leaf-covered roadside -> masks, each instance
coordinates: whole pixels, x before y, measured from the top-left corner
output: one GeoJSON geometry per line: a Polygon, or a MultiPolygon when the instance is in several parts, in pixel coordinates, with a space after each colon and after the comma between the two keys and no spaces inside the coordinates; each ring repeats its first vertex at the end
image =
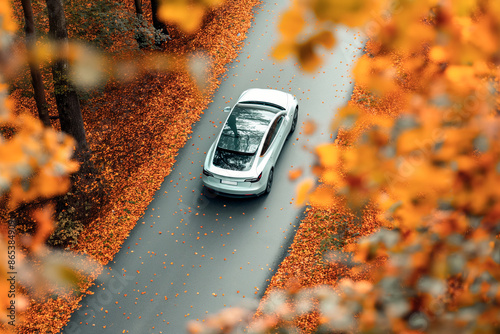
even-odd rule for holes
{"type": "MultiPolygon", "coordinates": [[[[281,290],[287,291],[295,299],[294,293],[316,287],[329,286],[338,289],[338,284],[345,279],[356,282],[364,281],[369,282],[373,281],[374,268],[378,267],[386,261],[386,256],[363,254],[373,258],[372,262],[356,261],[355,255],[351,251],[360,238],[369,236],[384,227],[379,218],[380,212],[373,205],[367,204],[362,212],[353,213],[344,197],[320,196],[325,187],[320,187],[310,195],[305,217],[298,228],[288,254],[271,280],[254,318],[254,327],[270,328],[274,325],[287,328],[288,324],[281,322],[288,317],[269,317],[268,305],[273,303],[272,299],[276,297],[275,293],[281,290]],[[265,315],[261,312],[265,309],[265,315]]],[[[388,98],[375,97],[357,83],[354,88],[348,105],[365,110],[371,114],[374,118],[359,119],[349,131],[340,128],[335,144],[347,152],[360,135],[373,124],[375,119],[394,118],[399,115],[399,106],[402,102],[397,94],[388,98]]],[[[304,333],[314,333],[323,322],[320,312],[304,312],[304,315],[290,317],[289,324],[291,328],[298,328],[304,333]]],[[[291,314],[297,311],[295,302],[289,301],[291,314]]],[[[368,40],[365,49],[369,52],[373,44],[368,40]]],[[[343,169],[339,166],[335,169],[335,173],[342,173],[343,169]]],[[[307,197],[306,193],[301,197],[307,197]]]]}
{"type": "MultiPolygon", "coordinates": [[[[74,250],[89,255],[104,265],[114,257],[151,200],[165,177],[171,171],[178,149],[184,145],[190,134],[192,125],[211,101],[211,97],[218,87],[222,76],[226,70],[226,65],[236,57],[252,21],[254,13],[253,8],[260,3],[256,0],[229,1],[209,14],[202,28],[195,35],[169,42],[169,51],[180,59],[194,50],[203,50],[209,60],[208,77],[203,92],[198,89],[196,83],[185,70],[162,73],[151,73],[124,84],[108,84],[102,95],[86,103],[83,112],[86,129],[96,165],[103,173],[102,177],[109,182],[110,187],[97,218],[80,235],[74,250]]],[[[82,297],[92,285],[92,281],[81,281],[79,291],[42,302],[31,301],[31,305],[24,316],[25,322],[18,329],[20,333],[54,333],[59,331],[67,322],[73,310],[77,308],[82,297]]],[[[34,110],[33,102],[18,94],[16,104],[34,110]]],[[[93,279],[100,273],[94,272],[93,279]]]]}
{"type": "MultiPolygon", "coordinates": [[[[359,266],[353,266],[354,260],[348,252],[349,246],[357,242],[360,237],[368,236],[381,227],[376,218],[377,212],[373,209],[368,209],[364,212],[362,220],[356,219],[341,199],[336,198],[334,203],[329,208],[323,208],[316,206],[309,206],[306,210],[306,216],[302,221],[298,229],[288,254],[273,277],[261,303],[261,308],[265,306],[267,302],[273,303],[272,298],[277,297],[274,293],[281,289],[292,292],[324,285],[335,286],[341,280],[345,278],[355,281],[371,280],[371,268],[380,264],[385,258],[380,259],[369,265],[359,266]]],[[[291,324],[306,333],[313,333],[321,322],[320,313],[312,312],[291,319],[291,324]]],[[[259,321],[277,321],[277,318],[262,317],[260,310],[256,314],[257,329],[259,321]]],[[[287,326],[282,322],[280,326],[287,326]]]]}

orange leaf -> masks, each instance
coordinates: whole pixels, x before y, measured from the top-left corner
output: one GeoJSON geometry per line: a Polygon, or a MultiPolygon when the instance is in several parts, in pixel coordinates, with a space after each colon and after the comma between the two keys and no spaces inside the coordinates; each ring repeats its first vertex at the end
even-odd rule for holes
{"type": "Polygon", "coordinates": [[[52,216],[54,209],[54,204],[50,204],[40,209],[36,209],[33,213],[33,218],[36,222],[38,226],[37,225],[36,233],[31,240],[28,246],[32,251],[36,253],[44,243],[50,235],[54,229],[54,225],[53,221],[52,216]]]}
{"type": "Polygon", "coordinates": [[[308,197],[308,195],[310,191],[314,185],[314,182],[312,178],[309,178],[304,180],[297,186],[297,190],[296,205],[304,205],[308,197]]]}
{"type": "Polygon", "coordinates": [[[308,121],[306,121],[304,125],[304,134],[306,135],[310,135],[314,133],[316,129],[316,123],[314,121],[310,120],[308,121]]]}
{"type": "Polygon", "coordinates": [[[283,14],[282,18],[278,25],[278,28],[285,40],[291,40],[295,38],[300,32],[303,29],[305,21],[303,19],[301,11],[297,8],[292,8],[283,14]]]}
{"type": "Polygon", "coordinates": [[[302,169],[299,168],[299,169],[290,170],[289,173],[289,179],[293,181],[300,177],[302,174],[302,169]]]}
{"type": "Polygon", "coordinates": [[[281,60],[285,59],[288,55],[295,52],[295,44],[293,43],[286,42],[282,42],[275,47],[272,53],[273,57],[277,59],[277,60],[281,60]]]}
{"type": "Polygon", "coordinates": [[[311,204],[318,207],[331,207],[334,203],[335,199],[333,190],[325,187],[320,187],[322,188],[316,188],[309,196],[311,204]]]}
{"type": "Polygon", "coordinates": [[[316,153],[319,157],[320,161],[320,164],[325,167],[334,167],[336,166],[338,162],[340,157],[340,153],[338,149],[335,144],[327,143],[329,144],[322,144],[316,147],[316,153]]]}

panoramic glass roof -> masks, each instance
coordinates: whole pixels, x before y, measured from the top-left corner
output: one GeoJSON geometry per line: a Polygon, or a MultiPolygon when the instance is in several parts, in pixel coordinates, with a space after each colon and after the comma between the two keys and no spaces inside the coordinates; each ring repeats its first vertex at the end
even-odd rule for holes
{"type": "Polygon", "coordinates": [[[274,119],[275,113],[270,110],[261,109],[251,105],[241,105],[237,104],[234,108],[225,124],[218,144],[218,148],[235,152],[247,154],[255,154],[270,123],[274,119]]]}

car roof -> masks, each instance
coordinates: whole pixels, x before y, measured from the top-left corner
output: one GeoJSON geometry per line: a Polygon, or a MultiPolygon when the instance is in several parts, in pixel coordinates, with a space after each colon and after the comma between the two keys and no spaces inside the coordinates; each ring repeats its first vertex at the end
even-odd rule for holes
{"type": "Polygon", "coordinates": [[[262,141],[265,134],[266,134],[271,123],[275,119],[276,115],[273,109],[268,107],[256,106],[249,104],[237,104],[233,109],[221,132],[217,147],[227,150],[247,154],[255,154],[262,141]]]}
{"type": "Polygon", "coordinates": [[[288,99],[288,94],[284,92],[272,89],[265,89],[253,88],[243,92],[238,100],[239,103],[250,103],[261,102],[273,104],[279,106],[283,110],[286,108],[288,99]]]}

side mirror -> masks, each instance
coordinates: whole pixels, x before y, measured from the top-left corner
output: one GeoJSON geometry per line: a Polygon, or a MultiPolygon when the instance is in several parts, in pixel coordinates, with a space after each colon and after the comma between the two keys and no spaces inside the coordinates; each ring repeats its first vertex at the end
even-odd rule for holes
{"type": "Polygon", "coordinates": [[[228,106],[224,108],[223,111],[226,112],[230,112],[231,111],[231,107],[228,106]]]}

